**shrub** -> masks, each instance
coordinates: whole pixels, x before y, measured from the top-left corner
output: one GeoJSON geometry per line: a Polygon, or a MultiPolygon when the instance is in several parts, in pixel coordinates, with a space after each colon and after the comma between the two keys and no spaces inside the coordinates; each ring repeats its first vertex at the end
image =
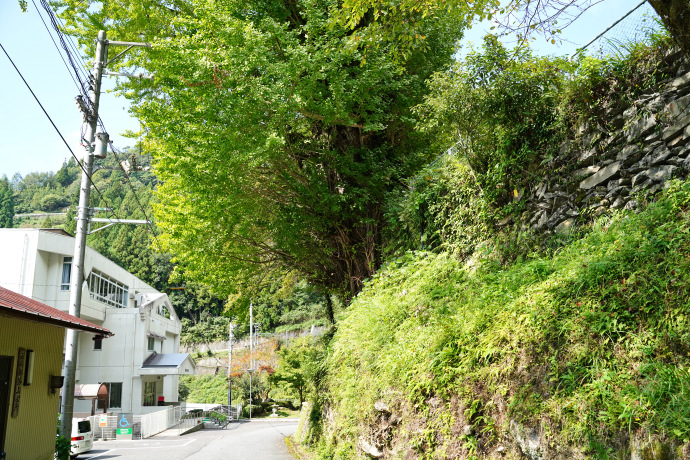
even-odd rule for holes
{"type": "Polygon", "coordinates": [[[242,417],[247,418],[250,416],[250,409],[251,411],[251,415],[254,416],[259,416],[263,414],[264,413],[264,409],[262,405],[260,404],[248,404],[243,407],[242,412],[242,417]]]}

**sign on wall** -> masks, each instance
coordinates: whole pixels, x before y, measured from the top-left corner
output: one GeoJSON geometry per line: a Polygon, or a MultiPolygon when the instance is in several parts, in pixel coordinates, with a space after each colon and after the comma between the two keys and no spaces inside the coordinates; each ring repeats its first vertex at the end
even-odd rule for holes
{"type": "Polygon", "coordinates": [[[15,384],[14,395],[12,401],[12,406],[11,417],[18,417],[21,394],[22,385],[24,376],[24,372],[26,349],[22,348],[18,348],[18,357],[15,376],[15,384]]]}

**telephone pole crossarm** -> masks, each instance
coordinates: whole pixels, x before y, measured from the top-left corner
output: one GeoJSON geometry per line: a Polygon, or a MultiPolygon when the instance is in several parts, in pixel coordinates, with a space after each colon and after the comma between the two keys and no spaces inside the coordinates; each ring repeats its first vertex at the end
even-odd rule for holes
{"type": "Polygon", "coordinates": [[[151,48],[152,46],[151,44],[143,42],[129,42],[121,41],[109,40],[107,41],[108,45],[119,46],[140,47],[146,47],[151,48]]]}
{"type": "Polygon", "coordinates": [[[103,73],[108,76],[118,76],[132,78],[137,79],[135,78],[146,79],[154,79],[154,75],[146,75],[142,73],[138,74],[128,74],[130,73],[115,72],[107,71],[103,73]]]}
{"type": "Polygon", "coordinates": [[[90,220],[91,222],[106,223],[110,223],[117,224],[115,223],[137,224],[149,225],[153,222],[146,220],[120,219],[97,218],[91,218],[90,220]]]}

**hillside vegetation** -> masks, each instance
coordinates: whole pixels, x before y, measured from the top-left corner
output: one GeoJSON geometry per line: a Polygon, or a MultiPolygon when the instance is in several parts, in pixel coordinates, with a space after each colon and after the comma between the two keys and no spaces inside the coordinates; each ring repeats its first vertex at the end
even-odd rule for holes
{"type": "MultiPolygon", "coordinates": [[[[660,195],[635,191],[637,211],[609,210],[595,219],[593,212],[578,215],[578,230],[568,233],[530,232],[524,221],[524,194],[554,172],[549,170],[564,138],[582,135],[584,122],[610,137],[616,129],[606,116],[615,105],[626,107],[643,95],[652,95],[669,76],[660,65],[669,54],[667,40],[657,35],[649,45],[630,45],[627,57],[604,60],[585,58],[575,65],[554,59],[534,59],[528,53],[509,56],[494,39],[451,71],[432,77],[432,94],[418,110],[427,115],[420,127],[451,138],[460,134],[459,148],[409,181],[408,188],[389,195],[387,218],[392,222],[388,261],[341,316],[315,385],[309,421],[299,436],[322,459],[383,458],[551,458],[687,458],[690,435],[690,293],[689,225],[690,185],[682,180],[667,183],[660,195]]],[[[564,170],[574,170],[576,158],[564,170]]]]}
{"type": "MultiPolygon", "coordinates": [[[[168,294],[176,312],[182,321],[181,343],[188,345],[227,340],[230,317],[241,326],[235,329],[236,338],[248,335],[248,313],[241,306],[234,308],[207,287],[190,279],[178,265],[173,254],[163,252],[157,234],[155,219],[152,227],[140,225],[115,225],[87,236],[87,244],[157,289],[168,294]]],[[[23,177],[16,173],[11,180],[0,178],[0,228],[60,228],[74,235],[76,210],[81,174],[81,169],[74,159],[70,159],[56,172],[32,172],[23,177]],[[34,213],[38,216],[20,216],[34,213]]],[[[153,219],[152,205],[158,181],[153,171],[150,155],[142,155],[139,149],[127,148],[117,156],[111,153],[106,159],[98,161],[93,180],[98,192],[91,194],[91,206],[114,209],[114,213],[100,212],[97,216],[127,219],[153,219]],[[119,165],[122,160],[134,166],[126,175],[119,165]]],[[[327,323],[324,296],[316,291],[313,286],[288,271],[266,280],[261,286],[255,286],[254,308],[255,322],[261,324],[262,332],[268,332],[309,328],[312,324],[323,325],[327,323]]],[[[334,308],[339,309],[340,305],[336,300],[334,308]]],[[[94,229],[103,224],[93,224],[94,229]]]]}
{"type": "Polygon", "coordinates": [[[598,221],[590,233],[557,251],[553,257],[534,257],[506,268],[489,261],[472,269],[448,253],[408,253],[374,277],[340,322],[327,363],[326,387],[331,401],[328,410],[333,419],[329,435],[321,438],[324,457],[355,458],[359,436],[366,436],[396,458],[444,458],[492,456],[509,439],[534,429],[548,458],[606,458],[608,453],[627,449],[628,438],[650,433],[682,442],[690,437],[690,347],[689,234],[690,183],[675,183],[660,200],[638,215],[621,213],[598,221]],[[390,407],[391,416],[373,409],[378,400],[390,407]]]}

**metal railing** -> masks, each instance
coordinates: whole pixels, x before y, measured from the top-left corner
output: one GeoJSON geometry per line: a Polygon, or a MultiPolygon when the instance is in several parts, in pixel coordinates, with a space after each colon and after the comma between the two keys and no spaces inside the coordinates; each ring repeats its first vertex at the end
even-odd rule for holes
{"type": "MultiPolygon", "coordinates": [[[[149,414],[141,415],[134,415],[133,426],[132,439],[144,439],[153,436],[179,424],[185,414],[185,410],[183,406],[169,406],[166,408],[149,414]]],[[[101,414],[88,417],[91,422],[94,439],[98,439],[111,440],[116,439],[117,414],[110,413],[105,415],[101,414]]]]}
{"type": "Polygon", "coordinates": [[[201,418],[197,417],[192,417],[188,418],[184,418],[180,420],[177,424],[169,429],[170,434],[174,436],[179,436],[187,432],[193,428],[197,425],[202,423],[201,418]]]}

